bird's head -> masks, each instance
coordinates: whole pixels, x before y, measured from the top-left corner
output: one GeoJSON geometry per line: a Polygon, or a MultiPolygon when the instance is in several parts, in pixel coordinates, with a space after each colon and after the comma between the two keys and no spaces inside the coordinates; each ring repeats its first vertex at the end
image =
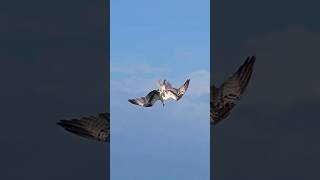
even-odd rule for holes
{"type": "Polygon", "coordinates": [[[158,85],[160,86],[164,84],[164,81],[160,79],[159,81],[158,79],[158,85]]]}
{"type": "Polygon", "coordinates": [[[162,98],[161,100],[163,107],[165,106],[165,102],[162,98]]]}

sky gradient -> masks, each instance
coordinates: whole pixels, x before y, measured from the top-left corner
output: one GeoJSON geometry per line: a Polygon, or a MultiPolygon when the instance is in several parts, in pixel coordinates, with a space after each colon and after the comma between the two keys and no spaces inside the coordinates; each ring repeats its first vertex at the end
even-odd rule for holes
{"type": "Polygon", "coordinates": [[[110,86],[111,120],[111,180],[129,179],[150,180],[161,180],[165,179],[170,180],[183,179],[187,180],[204,179],[209,179],[209,138],[210,134],[209,127],[209,85],[210,79],[209,40],[209,1],[205,0],[197,1],[171,1],[167,0],[154,2],[143,0],[134,1],[120,0],[121,1],[111,1],[111,60],[110,68],[111,74],[110,86]],[[144,96],[150,91],[158,88],[157,80],[167,78],[176,88],[182,85],[187,78],[191,79],[189,89],[183,98],[179,102],[169,101],[164,109],[159,101],[151,108],[144,108],[129,104],[128,99],[144,96]]]}

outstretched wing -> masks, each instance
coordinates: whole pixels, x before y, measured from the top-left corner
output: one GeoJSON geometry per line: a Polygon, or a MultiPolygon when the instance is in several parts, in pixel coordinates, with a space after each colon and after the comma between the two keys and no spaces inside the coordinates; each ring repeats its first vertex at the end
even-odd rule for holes
{"type": "Polygon", "coordinates": [[[170,97],[177,101],[182,98],[182,97],[185,93],[187,90],[189,85],[190,79],[186,79],[188,80],[178,89],[174,88],[167,89],[168,97],[169,99],[170,97]]]}
{"type": "Polygon", "coordinates": [[[211,103],[210,101],[211,108],[210,112],[211,116],[210,117],[211,123],[216,124],[218,123],[227,117],[230,113],[230,112],[237,102],[239,102],[241,96],[245,90],[248,84],[253,71],[254,61],[255,63],[255,58],[253,55],[252,57],[248,57],[242,66],[226,81],[219,87],[221,88],[211,87],[211,103]]]}
{"type": "Polygon", "coordinates": [[[160,96],[159,91],[155,90],[154,90],[150,92],[149,92],[147,96],[145,97],[138,98],[134,99],[129,99],[128,101],[133,104],[145,107],[149,107],[153,106],[154,103],[158,100],[160,100],[160,96]]]}
{"type": "Polygon", "coordinates": [[[162,81],[165,82],[162,84],[164,84],[166,89],[170,89],[173,88],[170,82],[166,80],[162,81]]]}
{"type": "Polygon", "coordinates": [[[110,117],[109,113],[100,113],[97,118],[96,116],[83,117],[79,119],[64,120],[60,120],[60,121],[56,123],[61,126],[66,130],[74,134],[76,134],[80,136],[92,139],[105,142],[109,142],[110,138],[110,117]]]}
{"type": "Polygon", "coordinates": [[[179,96],[178,100],[184,95],[187,90],[189,85],[190,79],[186,79],[188,80],[178,89],[178,98],[179,96]]]}

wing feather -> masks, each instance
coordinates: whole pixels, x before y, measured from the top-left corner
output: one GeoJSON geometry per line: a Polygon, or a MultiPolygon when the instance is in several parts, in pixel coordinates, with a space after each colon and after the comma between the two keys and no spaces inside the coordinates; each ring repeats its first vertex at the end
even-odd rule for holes
{"type": "Polygon", "coordinates": [[[93,139],[99,141],[109,142],[110,138],[110,117],[109,113],[101,113],[97,116],[99,117],[93,116],[83,117],[79,119],[64,120],[60,120],[60,121],[56,123],[61,126],[66,130],[74,134],[87,138],[93,139]]]}
{"type": "Polygon", "coordinates": [[[153,106],[154,103],[158,100],[160,100],[160,96],[158,91],[156,90],[154,90],[150,92],[147,95],[147,96],[134,99],[129,99],[128,101],[133,104],[145,107],[149,107],[153,106]]]}
{"type": "Polygon", "coordinates": [[[186,79],[188,80],[178,89],[178,99],[176,100],[178,100],[184,95],[187,90],[189,86],[190,79],[186,79]]]}
{"type": "Polygon", "coordinates": [[[230,113],[233,108],[239,101],[241,96],[244,92],[250,80],[253,70],[255,59],[254,55],[253,57],[248,57],[241,67],[240,66],[236,73],[235,73],[226,81],[218,89],[214,86],[211,87],[211,100],[210,104],[211,106],[210,115],[210,119],[211,123],[216,124],[226,118],[230,113]]]}
{"type": "Polygon", "coordinates": [[[187,79],[185,83],[181,86],[180,85],[179,89],[174,88],[170,88],[166,89],[166,95],[165,99],[171,98],[177,101],[182,98],[182,97],[185,93],[187,90],[189,85],[190,79],[187,79]]]}

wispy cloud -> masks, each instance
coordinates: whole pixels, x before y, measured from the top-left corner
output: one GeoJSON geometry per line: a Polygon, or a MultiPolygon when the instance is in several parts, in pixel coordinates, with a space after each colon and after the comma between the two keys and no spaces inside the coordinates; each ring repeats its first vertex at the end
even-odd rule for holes
{"type": "MultiPolygon", "coordinates": [[[[158,89],[157,82],[160,78],[159,76],[155,77],[145,77],[127,76],[111,80],[111,89],[116,91],[130,94],[145,93],[149,90],[158,89]]],[[[196,98],[204,95],[208,95],[210,92],[210,72],[205,70],[197,70],[182,76],[178,76],[172,79],[167,79],[174,85],[172,86],[178,87],[182,85],[182,84],[187,78],[191,80],[189,85],[188,94],[196,98]]],[[[132,73],[136,72],[136,70],[131,70],[132,73]]],[[[149,66],[149,70],[154,68],[149,66]]],[[[130,72],[130,70],[127,71],[130,72]]]]}
{"type": "MultiPolygon", "coordinates": [[[[157,81],[164,78],[170,81],[173,86],[178,88],[184,83],[186,79],[190,79],[189,89],[181,101],[170,108],[172,110],[166,111],[175,117],[185,119],[189,119],[191,124],[194,118],[199,118],[205,120],[207,119],[206,115],[209,115],[210,78],[210,71],[203,69],[196,69],[188,73],[183,74],[183,73],[176,74],[170,73],[162,73],[168,70],[164,68],[160,68],[149,65],[140,64],[129,66],[114,66],[111,68],[113,73],[120,73],[123,75],[111,79],[111,100],[114,108],[125,108],[122,106],[129,106],[127,99],[130,98],[145,96],[150,91],[158,88],[157,81]],[[117,98],[113,100],[112,96],[117,98]],[[150,74],[146,76],[147,72],[150,74]]],[[[157,107],[153,108],[157,110],[157,107]]]]}
{"type": "Polygon", "coordinates": [[[186,77],[190,79],[190,85],[188,91],[189,94],[193,96],[197,97],[205,95],[209,95],[210,91],[210,72],[206,70],[197,70],[186,75],[186,77]]]}

